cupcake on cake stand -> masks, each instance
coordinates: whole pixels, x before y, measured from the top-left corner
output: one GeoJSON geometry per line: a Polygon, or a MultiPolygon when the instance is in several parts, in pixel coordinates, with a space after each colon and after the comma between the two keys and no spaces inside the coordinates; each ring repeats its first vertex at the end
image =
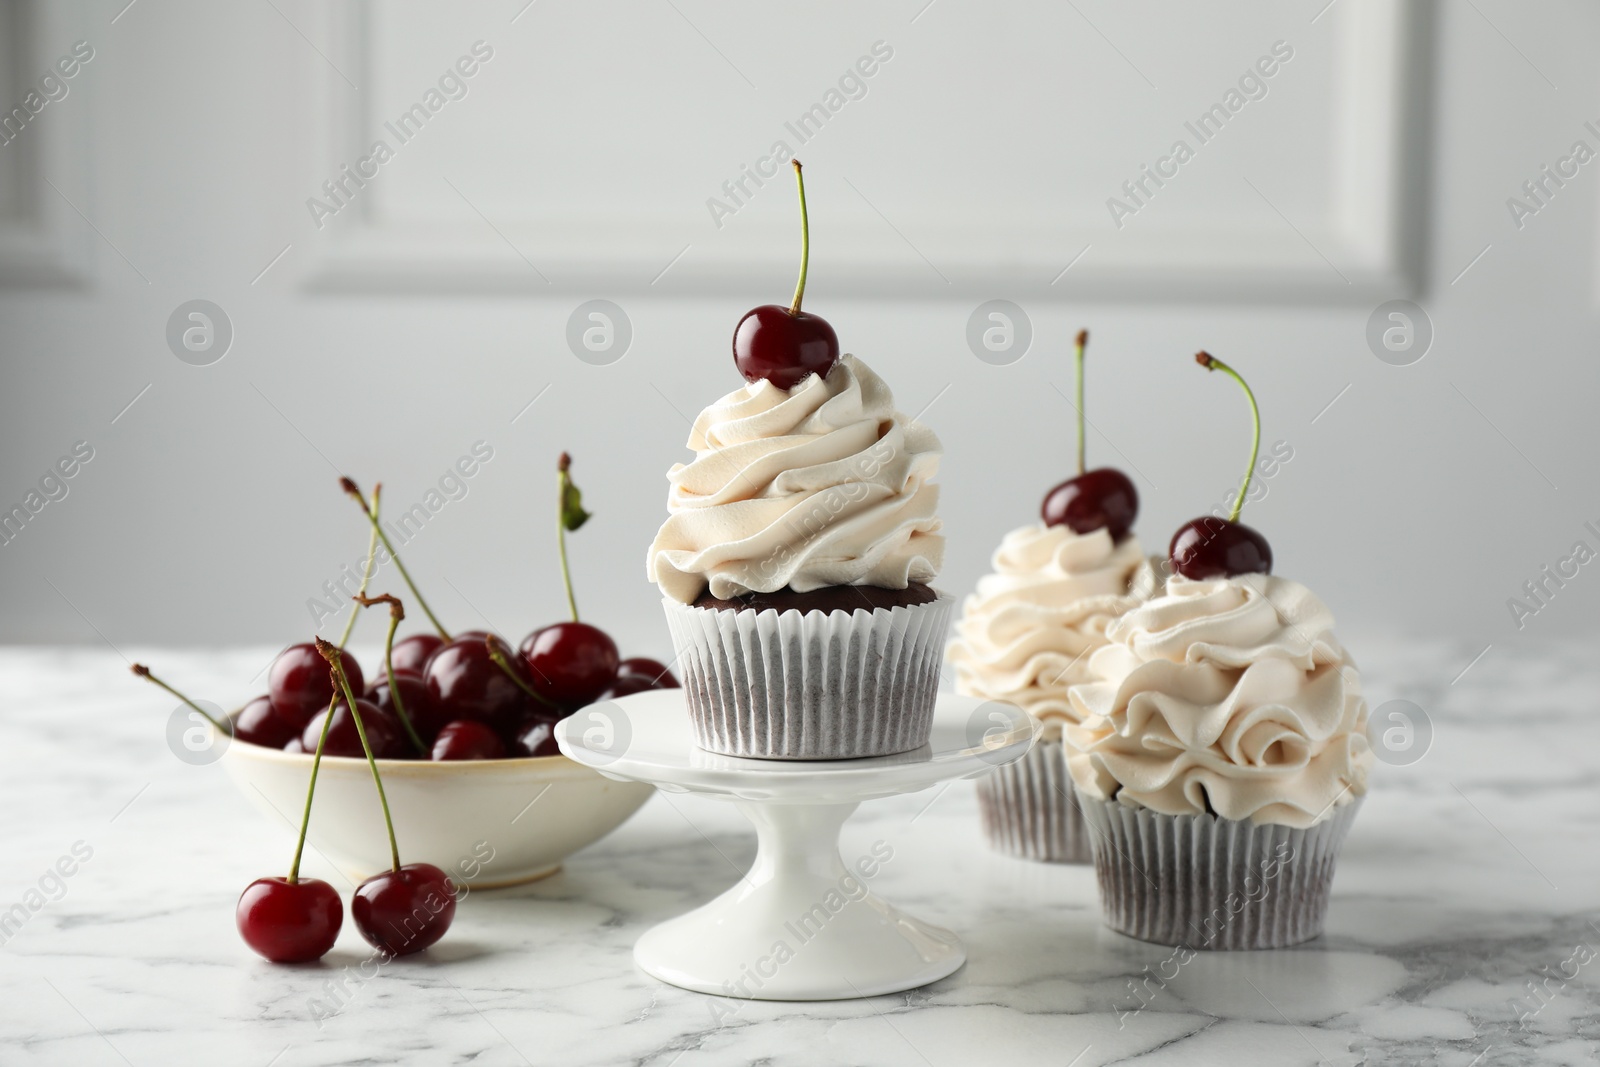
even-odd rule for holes
{"type": "Polygon", "coordinates": [[[838,848],[840,826],[861,801],[914,792],[957,778],[980,776],[1024,756],[1034,739],[1034,720],[1011,704],[937,693],[952,600],[930,586],[944,555],[935,476],[942,448],[933,431],[897,410],[891,389],[863,360],[843,353],[828,322],[802,308],[810,246],[802,171],[794,161],[802,224],[801,269],[792,304],[758,306],[741,318],[733,339],[734,363],[746,383],[701,411],[690,432],[693,460],[670,469],[669,514],[649,548],[647,574],[660,588],[684,689],[640,694],[587,708],[558,724],[557,742],[568,757],[618,778],[734,801],[756,827],[760,849],[745,879],[705,907],[652,929],[635,946],[640,968],[667,982],[702,992],[755,999],[806,1000],[864,997],[913,988],[951,974],[966,958],[957,935],[905,914],[870,891],[876,857],[845,865],[838,848]]]}
{"type": "Polygon", "coordinates": [[[557,724],[556,737],[563,754],[614,779],[652,783],[665,791],[714,797],[734,802],[757,829],[758,855],[745,877],[708,905],[649,929],[634,946],[639,968],[662,981],[699,992],[750,999],[803,1001],[870,997],[914,988],[950,975],[966,960],[958,935],[905,913],[870,889],[881,858],[869,853],[846,863],[839,851],[839,831],[846,818],[864,801],[916,792],[954,779],[979,777],[1026,754],[1038,725],[1015,706],[949,694],[938,697],[928,743],[907,753],[859,759],[808,761],[738,758],[705,751],[695,744],[681,689],[648,692],[589,707],[557,724]]]}

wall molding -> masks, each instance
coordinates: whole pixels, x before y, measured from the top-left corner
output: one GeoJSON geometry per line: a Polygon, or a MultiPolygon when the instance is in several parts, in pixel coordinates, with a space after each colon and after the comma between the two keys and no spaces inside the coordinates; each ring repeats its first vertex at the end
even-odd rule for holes
{"type": "MultiPolygon", "coordinates": [[[[1122,230],[995,224],[986,219],[946,225],[913,218],[905,228],[916,232],[918,257],[882,243],[850,247],[850,235],[829,238],[837,252],[817,290],[836,297],[1071,300],[1350,303],[1414,294],[1421,284],[1421,210],[1417,179],[1426,145],[1418,132],[1428,75],[1424,39],[1433,27],[1426,5],[1405,0],[1343,0],[1316,30],[1334,34],[1333,194],[1327,216],[1297,230],[1268,215],[1260,229],[1175,232],[1144,218],[1122,230]]],[[[310,292],[557,295],[706,295],[748,285],[750,275],[792,271],[792,239],[773,242],[772,254],[756,254],[684,232],[683,219],[576,219],[554,207],[538,221],[496,232],[478,224],[421,226],[376,221],[367,203],[328,224],[300,278],[310,292]],[[508,240],[533,259],[544,281],[506,247],[508,240]],[[687,241],[691,247],[659,283],[655,279],[687,241]]],[[[319,184],[373,129],[363,96],[338,83],[326,91],[327,110],[318,118],[327,151],[308,168],[319,184]]],[[[325,38],[337,49],[340,64],[365,73],[372,68],[370,24],[363,0],[326,14],[325,38]]]]}
{"type": "MultiPolygon", "coordinates": [[[[87,285],[93,273],[93,235],[64,197],[86,210],[90,187],[88,162],[92,79],[95,72],[91,64],[68,82],[67,96],[47,104],[0,152],[16,154],[6,162],[16,180],[17,209],[0,214],[0,288],[75,288],[87,285]]],[[[80,6],[77,2],[50,3],[45,0],[16,0],[4,11],[0,50],[0,118],[22,105],[25,94],[77,40],[86,40],[80,6]]]]}

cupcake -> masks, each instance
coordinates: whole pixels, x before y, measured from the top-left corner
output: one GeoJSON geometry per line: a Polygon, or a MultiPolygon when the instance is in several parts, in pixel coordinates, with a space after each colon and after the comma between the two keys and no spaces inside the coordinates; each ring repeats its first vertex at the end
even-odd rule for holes
{"type": "Polygon", "coordinates": [[[1024,760],[999,768],[977,783],[985,836],[996,850],[1030,859],[1052,862],[1087,862],[1092,858],[1088,834],[1074,798],[1061,739],[1063,726],[1080,718],[1068,698],[1069,687],[1090,679],[1090,655],[1107,643],[1106,627],[1152,594],[1156,576],[1133,535],[1116,542],[1105,528],[1079,534],[1069,526],[1032,524],[1008,533],[993,556],[993,569],[967,598],[947,657],[955,670],[958,693],[1016,704],[1042,723],[1039,739],[1024,760]]]}
{"type": "MultiPolygon", "coordinates": [[[[1079,475],[1055,487],[1045,498],[1042,524],[1024,526],[1007,534],[993,557],[993,570],[964,601],[962,617],[947,654],[956,674],[956,690],[966,695],[1012,703],[1029,712],[1042,725],[1037,743],[1021,761],[1000,767],[977,783],[985,835],[994,849],[1025,858],[1050,862],[1087,862],[1092,858],[1088,834],[1074,797],[1061,740],[1062,725],[1079,720],[1068,698],[1069,687],[1089,679],[1089,655],[1106,644],[1106,626],[1153,594],[1157,578],[1130,530],[1137,513],[1138,496],[1129,478],[1110,467],[1086,471],[1079,433],[1079,475]]],[[[1082,362],[1088,332],[1081,331],[1076,344],[1079,419],[1082,429],[1082,362]]]]}
{"type": "Polygon", "coordinates": [[[915,749],[928,742],[952,600],[930,587],[944,556],[934,476],[942,449],[933,432],[897,411],[889,387],[858,357],[838,354],[838,342],[826,321],[800,310],[805,265],[792,306],[767,305],[747,313],[734,335],[735,361],[748,383],[709,406],[695,420],[688,443],[696,458],[670,469],[669,515],[649,549],[648,575],[661,589],[697,743],[708,751],[741,757],[814,760],[886,755],[915,749]]]}
{"type": "MultiPolygon", "coordinates": [[[[1205,516],[1182,526],[1172,541],[1171,575],[1161,595],[1133,609],[1106,628],[1107,644],[1089,658],[1094,679],[1068,691],[1077,721],[1064,727],[1068,768],[1090,829],[1105,922],[1115,930],[1143,940],[1198,949],[1280,948],[1316,937],[1323,927],[1337,854],[1359,807],[1374,758],[1366,740],[1367,712],[1358,672],[1333,633],[1334,620],[1327,606],[1303,585],[1271,575],[1272,553],[1263,535],[1236,520],[1250,481],[1246,478],[1229,520],[1205,516]]],[[[1202,353],[1204,365],[1238,378],[1232,369],[1202,353]]]]}

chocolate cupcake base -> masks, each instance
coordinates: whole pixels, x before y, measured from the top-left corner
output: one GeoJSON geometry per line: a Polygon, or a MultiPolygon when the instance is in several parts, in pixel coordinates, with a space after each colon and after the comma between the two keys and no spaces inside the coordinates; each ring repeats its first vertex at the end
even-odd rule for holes
{"type": "Polygon", "coordinates": [[[802,592],[786,588],[771,592],[755,592],[734,598],[717,598],[706,592],[694,601],[693,607],[723,610],[754,611],[770,610],[832,613],[836,610],[851,614],[860,609],[873,610],[925,604],[938,599],[938,592],[924,583],[910,583],[903,589],[886,589],[868,586],[830,586],[802,592]]]}
{"type": "Polygon", "coordinates": [[[1116,802],[1077,795],[1093,837],[1094,858],[1104,921],[1112,929],[1140,940],[1200,950],[1270,949],[1292,946],[1322,933],[1338,852],[1361,803],[1360,797],[1336,810],[1330,817],[1308,829],[1230,820],[1211,815],[1164,815],[1116,802]]]}
{"type": "Polygon", "coordinates": [[[887,755],[916,749],[927,742],[931,729],[944,643],[953,600],[937,593],[932,601],[888,607],[818,610],[701,607],[663,601],[698,746],[709,751],[739,757],[799,760],[832,760],[887,755]]]}
{"type": "Polygon", "coordinates": [[[1076,792],[1067,770],[1063,743],[1058,739],[1039,741],[1022,760],[997,769],[977,782],[980,811],[987,841],[997,851],[1029,860],[1054,863],[1088,863],[1092,861],[1091,835],[1078,805],[1076,792]]]}

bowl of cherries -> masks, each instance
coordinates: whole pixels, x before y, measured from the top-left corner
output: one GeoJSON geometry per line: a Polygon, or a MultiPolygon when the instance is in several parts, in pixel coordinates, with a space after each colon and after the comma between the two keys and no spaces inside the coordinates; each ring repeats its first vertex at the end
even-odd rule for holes
{"type": "Polygon", "coordinates": [[[373,800],[368,751],[381,772],[399,852],[442,869],[461,884],[483,889],[533,880],[554,872],[566,857],[615,829],[650,797],[651,786],[611,780],[560,755],[552,733],[555,723],[585,707],[646,690],[679,686],[668,667],[650,658],[624,658],[603,629],[579,620],[566,561],[566,535],[588,519],[564,453],[558,465],[560,556],[571,618],[535,629],[516,646],[485,630],[448,631],[422,598],[379,522],[380,486],[368,497],[349,479],[340,480],[344,491],[358,501],[371,529],[366,569],[341,641],[290,644],[268,670],[267,691],[230,715],[220,726],[232,735],[221,762],[246,797],[274,821],[295,821],[317,763],[316,811],[307,817],[306,843],[357,879],[389,867],[391,854],[386,815],[373,800]],[[343,648],[358,613],[370,606],[389,609],[383,662],[367,668],[343,648]],[[375,562],[392,561],[431,628],[397,639],[407,603],[394,594],[365,595],[375,562]],[[339,650],[355,709],[331,678],[322,644],[339,650]]]}

